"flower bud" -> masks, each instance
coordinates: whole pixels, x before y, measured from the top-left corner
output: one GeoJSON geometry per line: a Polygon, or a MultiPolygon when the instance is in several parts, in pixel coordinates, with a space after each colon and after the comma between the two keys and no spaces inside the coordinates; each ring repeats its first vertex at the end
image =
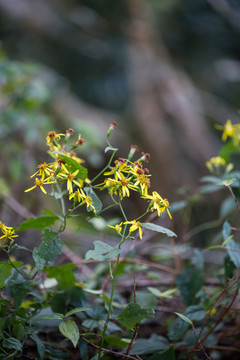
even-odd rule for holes
{"type": "Polygon", "coordinates": [[[107,132],[107,137],[108,139],[111,134],[113,130],[117,128],[117,124],[118,123],[115,122],[111,123],[109,128],[107,132]]]}

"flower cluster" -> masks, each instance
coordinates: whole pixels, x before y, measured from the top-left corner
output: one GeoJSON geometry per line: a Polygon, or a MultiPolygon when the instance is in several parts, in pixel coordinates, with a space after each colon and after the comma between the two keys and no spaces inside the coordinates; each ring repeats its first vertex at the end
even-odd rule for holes
{"type": "Polygon", "coordinates": [[[14,241],[14,238],[18,236],[18,235],[15,234],[15,229],[14,231],[13,227],[9,227],[4,224],[0,221],[0,228],[1,234],[0,238],[1,242],[5,243],[8,240],[14,241]]]}
{"type": "MultiPolygon", "coordinates": [[[[128,158],[117,158],[112,166],[110,161],[103,172],[104,180],[101,184],[92,185],[99,176],[98,174],[91,182],[87,177],[87,169],[81,165],[82,161],[73,150],[83,145],[85,141],[79,133],[77,142],[72,144],[69,141],[73,134],[73,130],[69,129],[64,133],[57,133],[51,130],[46,137],[48,149],[48,153],[55,160],[49,163],[45,162],[39,165],[37,170],[31,177],[35,177],[34,185],[25,191],[28,192],[38,187],[43,193],[47,194],[46,187],[52,185],[52,196],[57,185],[59,193],[62,184],[66,184],[63,192],[67,192],[70,200],[74,202],[74,208],[85,204],[88,211],[97,212],[90,193],[93,193],[93,189],[103,190],[107,190],[110,195],[116,204],[114,196],[118,197],[120,201],[127,197],[130,197],[131,192],[136,192],[144,199],[148,201],[148,207],[146,213],[156,211],[158,216],[162,216],[165,210],[171,219],[172,218],[169,209],[169,203],[167,199],[161,197],[158,192],[154,191],[150,194],[149,189],[151,185],[151,175],[143,163],[148,161],[151,156],[147,153],[142,153],[139,159],[132,161],[133,156],[138,150],[137,145],[132,145],[129,153],[128,158]]],[[[127,221],[112,227],[121,235],[122,225],[129,225],[129,234],[137,230],[141,239],[143,234],[140,220],[134,220],[132,221],[127,221]]],[[[107,134],[107,142],[111,132],[118,126],[114,123],[111,125],[107,134]]],[[[115,150],[109,143],[109,149],[115,150]]]]}
{"type": "MultiPolygon", "coordinates": [[[[143,162],[149,160],[150,156],[148,153],[143,154],[137,161],[133,162],[131,160],[134,154],[138,150],[136,146],[131,146],[128,158],[120,158],[115,161],[114,166],[108,171],[104,172],[105,179],[104,182],[98,185],[102,191],[103,190],[107,189],[110,195],[118,195],[121,201],[125,197],[129,197],[132,190],[133,191],[138,192],[142,198],[149,201],[147,212],[157,211],[159,218],[166,211],[171,219],[172,217],[169,210],[170,205],[167,199],[162,197],[157,191],[153,191],[150,195],[149,190],[151,183],[149,170],[143,166],[143,162]]],[[[143,232],[140,221],[132,220],[134,221],[126,221],[114,226],[108,226],[114,229],[121,235],[122,225],[130,225],[129,232],[130,234],[138,229],[140,239],[142,239],[143,232]]]]}
{"type": "Polygon", "coordinates": [[[150,201],[148,209],[153,212],[155,209],[160,217],[166,209],[170,219],[171,215],[168,209],[169,207],[169,203],[167,199],[164,199],[154,190],[150,196],[149,189],[151,185],[150,178],[151,176],[148,169],[143,167],[143,160],[148,159],[150,154],[143,154],[142,157],[135,162],[133,162],[128,159],[119,158],[119,159],[115,161],[115,166],[111,170],[104,173],[107,177],[104,181],[104,183],[98,185],[102,190],[107,189],[110,195],[118,195],[121,200],[125,197],[130,197],[130,190],[138,192],[142,198],[150,201]]]}
{"type": "Polygon", "coordinates": [[[38,170],[31,177],[35,177],[34,186],[24,191],[28,192],[38,187],[41,189],[44,194],[48,194],[45,188],[45,185],[66,183],[66,187],[69,195],[69,200],[74,199],[75,203],[77,200],[81,205],[86,204],[88,209],[95,211],[91,198],[85,194],[83,187],[85,180],[87,183],[87,170],[79,164],[84,162],[73,150],[78,147],[83,145],[85,141],[81,136],[81,134],[78,135],[78,139],[75,143],[68,146],[69,139],[73,134],[73,129],[69,129],[63,134],[58,134],[54,131],[49,132],[46,138],[49,149],[48,152],[55,161],[48,163],[44,162],[38,166],[38,170]],[[74,187],[78,189],[74,191],[74,187]]]}

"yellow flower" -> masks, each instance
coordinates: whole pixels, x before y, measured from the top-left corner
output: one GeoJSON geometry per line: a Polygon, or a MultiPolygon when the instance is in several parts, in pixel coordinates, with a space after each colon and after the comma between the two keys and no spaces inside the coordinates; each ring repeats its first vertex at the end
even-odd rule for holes
{"type": "Polygon", "coordinates": [[[142,197],[150,200],[150,202],[149,206],[151,211],[157,210],[158,216],[161,216],[164,211],[166,210],[171,220],[172,218],[172,217],[168,209],[170,207],[169,203],[167,199],[163,199],[158,192],[154,191],[153,190],[152,195],[143,195],[142,197]]]}
{"type": "Polygon", "coordinates": [[[219,125],[216,125],[216,128],[220,130],[223,130],[222,139],[225,142],[229,136],[230,138],[234,137],[236,130],[239,129],[239,124],[237,124],[233,125],[231,121],[231,120],[228,119],[226,122],[227,123],[223,126],[219,125]]]}
{"type": "Polygon", "coordinates": [[[65,165],[61,164],[62,169],[66,172],[60,172],[58,175],[58,177],[67,179],[67,188],[69,192],[69,194],[72,194],[73,192],[73,183],[80,187],[83,185],[78,181],[76,179],[76,175],[78,174],[79,170],[78,168],[74,173],[72,173],[66,169],[65,165]]]}
{"type": "Polygon", "coordinates": [[[44,179],[46,175],[49,176],[54,176],[55,174],[55,173],[52,169],[57,165],[54,163],[48,164],[45,162],[41,164],[37,165],[38,171],[36,172],[32,175],[29,177],[31,178],[37,175],[44,179]]]}
{"type": "Polygon", "coordinates": [[[120,234],[122,230],[122,225],[121,227],[122,223],[121,223],[119,224],[118,224],[114,226],[108,225],[108,227],[115,229],[117,232],[118,233],[120,234]]]}
{"type": "Polygon", "coordinates": [[[32,190],[37,187],[39,187],[45,195],[46,194],[47,194],[46,190],[44,189],[43,185],[49,184],[56,183],[56,180],[51,180],[51,178],[41,179],[36,178],[35,181],[35,185],[32,187],[24,191],[27,192],[28,192],[32,190]]]}
{"type": "Polygon", "coordinates": [[[81,203],[86,203],[87,208],[91,207],[90,208],[96,213],[96,209],[93,204],[91,197],[86,195],[82,189],[78,190],[71,194],[70,193],[69,200],[71,200],[73,198],[77,198],[77,200],[81,203]]]}
{"type": "Polygon", "coordinates": [[[129,229],[129,232],[133,232],[137,230],[139,231],[139,235],[140,239],[142,239],[143,233],[142,227],[141,226],[141,222],[134,220],[132,221],[127,221],[122,224],[127,224],[131,225],[129,229]]]}
{"type": "Polygon", "coordinates": [[[4,224],[0,221],[0,230],[1,230],[3,234],[0,238],[0,240],[4,239],[4,241],[6,240],[10,240],[14,241],[14,238],[19,236],[15,234],[15,229],[14,231],[13,227],[9,227],[4,224]]]}
{"type": "Polygon", "coordinates": [[[207,160],[206,165],[210,171],[214,171],[214,168],[219,168],[221,166],[225,166],[226,164],[226,163],[225,159],[219,156],[215,157],[212,157],[208,162],[207,160]]]}

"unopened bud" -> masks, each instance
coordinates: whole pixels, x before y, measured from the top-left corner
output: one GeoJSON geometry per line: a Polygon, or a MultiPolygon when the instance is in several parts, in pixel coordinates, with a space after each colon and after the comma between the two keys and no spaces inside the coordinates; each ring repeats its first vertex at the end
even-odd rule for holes
{"type": "Polygon", "coordinates": [[[139,159],[142,161],[146,161],[147,163],[150,158],[150,154],[148,153],[142,153],[142,157],[139,159]]]}
{"type": "Polygon", "coordinates": [[[82,138],[80,133],[78,136],[78,139],[75,145],[76,146],[81,146],[85,143],[85,139],[82,138]]]}
{"type": "Polygon", "coordinates": [[[113,130],[117,128],[117,124],[118,123],[115,122],[111,123],[109,128],[107,132],[107,137],[108,139],[111,134],[113,130]]]}
{"type": "Polygon", "coordinates": [[[129,154],[128,155],[128,159],[131,160],[133,156],[137,151],[138,153],[138,146],[136,145],[131,145],[129,154]]]}

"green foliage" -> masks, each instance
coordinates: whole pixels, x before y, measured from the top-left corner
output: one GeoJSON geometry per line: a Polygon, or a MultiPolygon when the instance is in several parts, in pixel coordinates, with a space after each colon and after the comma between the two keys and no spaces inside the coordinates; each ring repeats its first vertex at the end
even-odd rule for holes
{"type": "Polygon", "coordinates": [[[152,309],[142,309],[140,305],[134,303],[130,303],[118,317],[118,319],[122,325],[123,325],[129,329],[133,329],[136,324],[140,323],[142,319],[149,318],[153,318],[154,316],[154,310],[152,309]]]}
{"type": "Polygon", "coordinates": [[[114,248],[111,246],[101,241],[94,241],[95,250],[90,250],[86,253],[85,258],[85,260],[94,259],[100,261],[117,258],[116,257],[120,254],[120,249],[114,248]]]}
{"type": "MultiPolygon", "coordinates": [[[[214,157],[207,164],[213,175],[204,177],[199,192],[177,202],[171,208],[168,201],[155,191],[150,194],[150,175],[143,163],[148,157],[146,153],[133,162],[132,147],[127,158],[114,159],[118,150],[109,143],[110,135],[116,127],[115,123],[111,124],[107,132],[107,147],[104,152],[110,152],[107,164],[93,179],[89,179],[88,168],[81,165],[83,161],[76,153],[85,141],[79,133],[77,142],[72,139],[73,132],[71,128],[62,133],[49,131],[46,138],[52,162],[39,164],[33,183],[25,192],[39,189],[41,194],[49,195],[58,210],[45,209],[43,215],[28,218],[17,227],[8,226],[0,222],[0,246],[4,257],[0,265],[0,359],[24,358],[32,346],[35,351],[34,357],[42,359],[70,359],[75,355],[84,359],[109,359],[114,354],[119,358],[127,357],[137,359],[142,355],[145,360],[186,359],[196,350],[203,352],[214,341],[221,341],[216,334],[223,327],[225,319],[238,294],[240,259],[240,248],[237,235],[238,229],[231,225],[231,216],[236,207],[240,213],[240,174],[227,162],[230,155],[238,153],[238,138],[240,126],[234,126],[228,122],[228,126],[222,128],[226,137],[234,137],[229,148],[223,149],[224,158],[214,157]],[[223,227],[214,240],[207,238],[206,249],[190,249],[190,243],[186,244],[186,248],[180,247],[175,232],[160,224],[167,224],[166,214],[171,222],[172,214],[178,211],[185,227],[189,225],[192,206],[205,194],[219,190],[225,185],[232,196],[223,201],[218,212],[219,219],[202,224],[191,232],[204,231],[212,226],[223,227]],[[63,246],[61,233],[65,231],[69,222],[79,230],[83,257],[63,246]],[[134,194],[145,203],[145,210],[134,219],[129,218],[127,200],[134,194]],[[213,251],[225,252],[224,262],[216,264],[209,280],[206,264],[206,253],[213,251]],[[28,229],[42,232],[41,243],[32,250],[20,242],[28,229]],[[79,222],[87,224],[90,229],[95,224],[95,237],[92,245],[84,239],[79,222]],[[161,242],[148,247],[149,259],[144,259],[145,241],[151,231],[156,232],[161,242]],[[155,248],[166,264],[155,263],[150,260],[155,254],[155,248]],[[24,252],[28,253],[28,262],[15,259],[24,252]],[[157,218],[154,224],[147,222],[154,211],[157,218]],[[108,237],[115,230],[115,237],[110,241],[108,237]],[[144,252],[138,252],[138,244],[143,246],[144,252]],[[114,217],[110,216],[114,207],[114,217]],[[112,231],[106,231],[109,225],[112,231]]],[[[41,105],[44,98],[44,92],[39,84],[27,82],[28,86],[21,89],[25,94],[22,106],[31,111],[41,105]]],[[[16,93],[21,86],[21,74],[14,67],[6,77],[4,93],[16,93]],[[20,85],[13,82],[15,76],[20,85]]],[[[2,185],[2,193],[10,194],[2,185]]]]}

